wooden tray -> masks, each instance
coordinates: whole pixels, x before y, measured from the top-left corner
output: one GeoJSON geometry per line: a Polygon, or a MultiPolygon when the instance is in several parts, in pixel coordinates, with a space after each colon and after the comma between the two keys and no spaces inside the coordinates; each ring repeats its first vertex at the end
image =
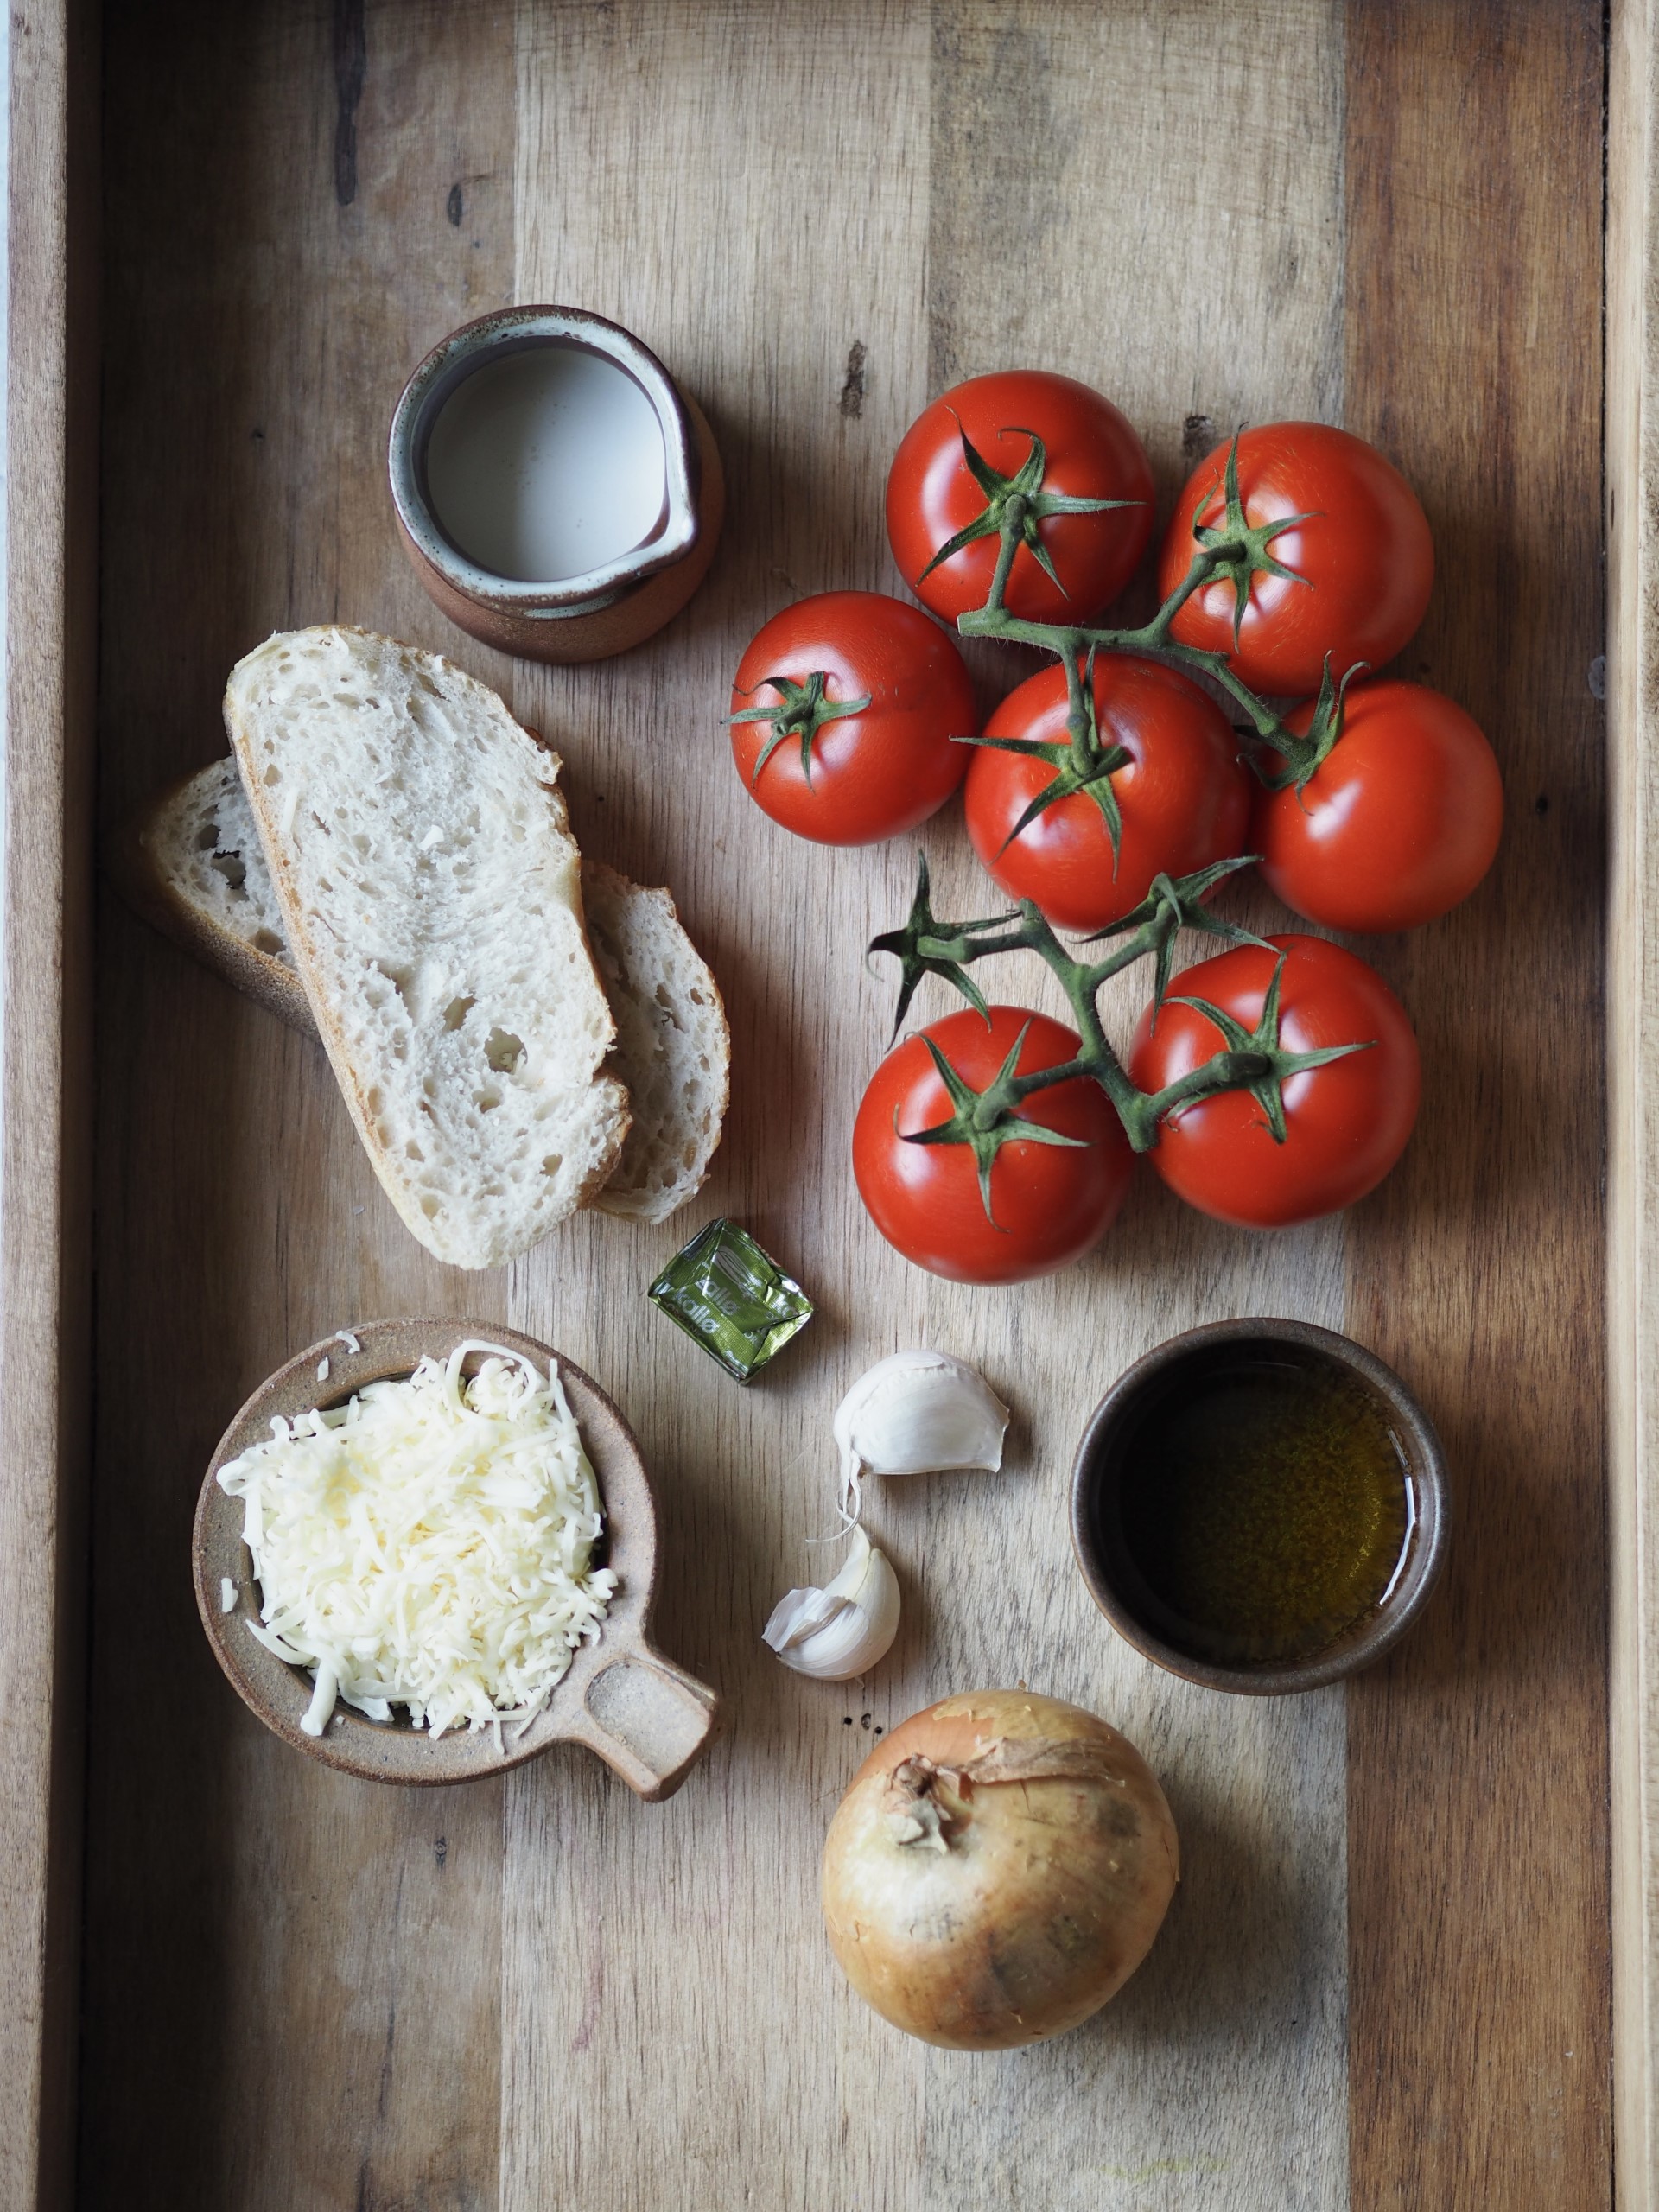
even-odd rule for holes
{"type": "MultiPolygon", "coordinates": [[[[10,1759],[0,1855],[0,2202],[295,2212],[297,2208],[944,2207],[966,2202],[1110,2212],[1607,2205],[1613,2196],[1611,1899],[1618,1903],[1619,2197],[1652,2202],[1654,1858],[1645,1688],[1658,1621],[1644,1515],[1654,1338],[1654,704],[1650,0],[49,1],[12,17],[0,1703],[10,1759]],[[1026,360],[1110,391],[1147,435],[1166,500],[1185,455],[1247,418],[1340,419],[1405,467],[1427,505],[1441,561],[1433,608],[1403,669],[1461,699],[1491,733],[1506,773],[1509,834],[1493,879],[1435,929],[1375,949],[1419,1023],[1428,1071],[1420,1133],[1404,1164],[1349,1216],[1269,1240],[1185,1214],[1143,1178],[1122,1223],[1087,1266],[1014,1296],[951,1289],[908,1268],[879,1243],[845,1166],[861,1077],[890,1020],[889,979],[867,976],[861,947],[905,911],[909,846],[837,855],[783,837],[743,800],[724,756],[725,686],[760,620],[793,594],[841,585],[890,588],[880,489],[899,433],[957,376],[1026,360]],[[584,849],[673,887],[728,993],[736,1054],[733,1112],[711,1185],[681,1220],[656,1231],[585,1217],[492,1277],[461,1277],[428,1260],[400,1230],[371,1176],[321,1057],[97,893],[91,808],[106,825],[164,778],[220,750],[217,697],[232,661],[267,630],[338,616],[452,652],[563,753],[584,849]],[[492,1314],[566,1347],[622,1403],[651,1461],[662,1509],[664,1644],[726,1700],[730,1732],[671,1804],[645,1807],[574,1748],[434,1799],[325,1772],[267,1737],[220,1680],[194,1618],[190,1510],[213,1440],[248,1389],[296,1347],[358,1317],[399,1311],[492,1314]],[[1143,1665],[1103,1624],[1066,1551],[1065,1468],[1084,1416],[1130,1359],[1174,1330],[1247,1311],[1344,1327],[1397,1366],[1440,1422],[1459,1485],[1449,1577],[1428,1621],[1391,1662],[1340,1693],[1258,1702],[1206,1694],[1143,1665]],[[933,2053],[892,2033],[850,1997],[817,1922],[816,1861],[833,1804],[876,1731],[950,1689],[1020,1680],[1096,1707],[1128,1731],[1166,1779],[1185,1846],[1185,1883],[1166,1931],[1125,1996],[1085,2031],[1001,2058],[933,2053]],[[389,409],[407,368],[445,330],[494,304],[539,298],[613,315],[642,334],[709,410],[731,483],[728,535],[686,614],[644,650],[586,671],[493,659],[444,626],[396,548],[381,457],[389,409]],[[981,1362],[1016,1405],[1001,1478],[873,1486],[871,1527],[899,1563],[906,1622],[893,1660],[842,1694],[790,1676],[758,1646],[777,1592],[823,1560],[804,1541],[830,1522],[830,1412],[872,1357],[918,1339],[981,1362]],[[716,1212],[741,1218],[816,1293],[819,1315],[761,1383],[736,1389],[643,1298],[663,1259],[716,1212]],[[1601,318],[1607,307],[1616,932],[1605,951],[1601,318]],[[1609,1820],[1603,1287],[1611,1225],[1615,1829],[1609,1820]],[[1605,1201],[1604,988],[1611,990],[1611,1154],[1605,1201]]],[[[924,838],[944,904],[977,912],[988,897],[953,815],[924,838]]]]}

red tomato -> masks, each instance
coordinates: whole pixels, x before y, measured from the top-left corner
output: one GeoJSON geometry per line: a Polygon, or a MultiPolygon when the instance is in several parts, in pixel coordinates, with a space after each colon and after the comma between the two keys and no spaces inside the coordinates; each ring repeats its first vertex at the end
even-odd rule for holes
{"type": "Polygon", "coordinates": [[[1033,1095],[1020,1109],[1021,1118],[1083,1141],[1078,1147],[1013,1139],[1001,1145],[990,1170],[992,1220],[986,1216],[974,1153],[967,1144],[915,1145],[906,1137],[950,1120],[953,1104],[923,1039],[929,1037],[974,1090],[983,1090],[1001,1068],[1027,1024],[1015,1071],[1024,1073],[1069,1062],[1080,1047],[1077,1033],[1043,1014],[996,1005],[988,1024],[971,1008],[947,1016],[892,1050],[870,1079],[856,1118],[853,1143],[854,1169],[860,1193],[880,1232],[909,1260],[949,1279],[984,1284],[1016,1282],[1053,1272],[1082,1256],[1102,1236],[1117,1214],[1132,1173],[1133,1154],[1113,1107],[1092,1078],[1077,1077],[1033,1095]]]}
{"type": "Polygon", "coordinates": [[[1154,487],[1147,455],[1129,421],[1107,398],[1072,378],[1038,371],[1014,371],[973,378],[934,401],[906,432],[886,486],[887,525],[893,556],[906,583],[933,611],[950,621],[986,604],[1000,549],[995,534],[979,537],[924,575],[940,549],[986,512],[989,498],[963,455],[963,434],[996,476],[1012,480],[1028,461],[1034,435],[1046,449],[1041,491],[1063,497],[1126,500],[1130,505],[1091,512],[1048,514],[1037,521],[1037,533],[1060,582],[1057,587],[1026,544],[1017,550],[1004,595],[1007,609],[1023,620],[1078,624],[1097,613],[1125,586],[1150,537],[1154,487]]]}
{"type": "Polygon", "coordinates": [[[953,639],[917,608],[884,594],[847,590],[804,598],[773,617],[750,643],[734,680],[732,714],[767,709],[767,718],[732,723],[733,757],[745,786],[770,817],[799,836],[823,843],[849,845],[883,840],[912,829],[944,804],[965,774],[968,750],[950,739],[976,731],[977,717],[970,680],[953,639]],[[814,689],[822,698],[807,764],[803,756],[801,729],[811,718],[814,689]],[[867,698],[861,712],[836,712],[867,698]]]}
{"type": "MultiPolygon", "coordinates": [[[[1287,954],[1281,982],[1280,1044],[1293,1052],[1364,1041],[1370,1048],[1284,1079],[1282,1089],[1287,1141],[1275,1143],[1259,1102],[1246,1090],[1206,1098],[1165,1122],[1149,1160],[1166,1184],[1200,1211],[1239,1226],[1265,1228],[1304,1222],[1349,1205],[1371,1190],[1395,1165],[1412,1132],[1420,1098],[1420,1058],[1414,1033],[1402,1004],[1380,976],[1354,954],[1324,939],[1289,934],[1270,941],[1287,954]]],[[[1206,1014],[1166,1001],[1153,1031],[1149,1008],[1137,1026],[1128,1065],[1142,1091],[1158,1092],[1226,1047],[1222,1034],[1206,1014]]],[[[1174,978],[1171,994],[1205,999],[1250,1030],[1259,1022],[1275,965],[1274,954],[1246,944],[1197,964],[1174,978]]]]}
{"type": "MultiPolygon", "coordinates": [[[[1173,634],[1180,643],[1229,654],[1235,672],[1254,690],[1270,696],[1317,692],[1327,652],[1338,677],[1359,661],[1377,668],[1402,649],[1422,621],[1433,580],[1433,552],[1427,518],[1414,493],[1390,462],[1370,444],[1338,428],[1294,422],[1246,429],[1238,441],[1238,480],[1245,517],[1251,526],[1300,513],[1310,518],[1272,539],[1268,553],[1306,583],[1255,570],[1236,648],[1234,644],[1236,592],[1230,579],[1217,579],[1187,601],[1173,621],[1173,634]]],[[[1192,473],[1180,497],[1160,556],[1160,596],[1166,600],[1188,571],[1196,547],[1194,523],[1215,528],[1224,520],[1224,479],[1228,448],[1223,444],[1192,473]]]]}
{"type": "MultiPolygon", "coordinates": [[[[1439,918],[1470,894],[1492,864],[1502,828],[1503,795],[1497,761],[1478,724],[1455,703],[1430,688],[1386,680],[1351,689],[1338,744],[1300,791],[1259,791],[1249,845],[1262,856],[1261,873],[1273,891],[1298,914],[1330,927],[1357,931],[1398,931],[1439,918]]],[[[1286,718],[1292,731],[1305,734],[1315,710],[1310,702],[1286,718]]]]}
{"type": "MultiPolygon", "coordinates": [[[[1116,866],[1108,821],[1094,798],[1082,791],[1055,801],[1007,842],[1027,806],[1061,771],[1044,758],[974,747],[965,792],[967,827],[976,853],[997,885],[1014,897],[1032,899],[1057,928],[1089,932],[1119,918],[1141,902],[1160,871],[1178,876],[1245,851],[1252,785],[1230,723],[1209,697],[1179,672],[1144,658],[1103,654],[1096,662],[1093,692],[1102,749],[1120,747],[1132,757],[1109,777],[1122,824],[1116,866]]],[[[987,734],[1056,744],[1066,741],[1067,690],[1064,668],[1058,663],[1025,682],[1001,702],[987,725],[987,734]]]]}

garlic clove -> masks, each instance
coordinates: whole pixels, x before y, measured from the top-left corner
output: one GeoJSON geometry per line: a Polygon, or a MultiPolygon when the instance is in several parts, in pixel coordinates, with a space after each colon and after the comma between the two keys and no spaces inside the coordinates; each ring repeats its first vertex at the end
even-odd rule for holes
{"type": "Polygon", "coordinates": [[[863,1674],[885,1656],[896,1637],[901,1605],[897,1577],[885,1554],[872,1548],[862,1529],[855,1529],[848,1558],[832,1580],[822,1588],[792,1589],[777,1604],[763,1630],[763,1640],[788,1667],[815,1679],[842,1681],[863,1674]]]}
{"type": "Polygon", "coordinates": [[[777,1651],[804,1639],[836,1618],[854,1604],[866,1578],[874,1549],[861,1530],[855,1533],[846,1560],[827,1586],[791,1590],[776,1606],[763,1632],[763,1639],[777,1651]]]}
{"type": "Polygon", "coordinates": [[[893,1476],[969,1469],[998,1471],[1010,1411],[973,1368],[948,1354],[923,1349],[893,1353],[868,1370],[849,1390],[835,1415],[834,1434],[841,1456],[840,1505],[845,1519],[857,1520],[862,1478],[866,1473],[893,1476]]]}

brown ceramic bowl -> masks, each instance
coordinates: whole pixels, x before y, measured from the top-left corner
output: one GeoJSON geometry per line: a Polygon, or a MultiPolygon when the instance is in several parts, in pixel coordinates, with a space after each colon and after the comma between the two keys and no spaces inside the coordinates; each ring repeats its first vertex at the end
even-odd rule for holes
{"type": "Polygon", "coordinates": [[[493,649],[549,663],[578,663],[607,658],[642,642],[682,609],[707,571],[719,540],[724,513],[724,474],[709,423],[651,350],[622,327],[582,310],[555,306],[526,306],[501,310],[468,323],[442,340],[413,372],[398,401],[389,433],[388,468],[400,538],[421,582],[444,614],[493,649]],[[601,356],[629,375],[650,403],[662,435],[665,472],[664,504],[655,526],[639,544],[588,573],[553,582],[524,582],[496,575],[475,563],[452,541],[434,508],[427,480],[427,456],[436,417],[465,378],[512,353],[536,346],[564,346],[601,356]]]}
{"type": "Polygon", "coordinates": [[[718,1705],[715,1694],[663,1656],[648,1639],[657,1550],[654,1504],[636,1440],[615,1405],[581,1370],[535,1340],[488,1323],[395,1319],[364,1324],[352,1331],[362,1349],[353,1353],[338,1336],[312,1346],[285,1364],[251,1396],[221,1440],[202,1485],[194,1522],[193,1567],[201,1624],[222,1669],[247,1706],[282,1739],[328,1765],[365,1778],[416,1784],[446,1784],[505,1770],[564,1740],[587,1745],[643,1798],[669,1796],[713,1737],[718,1705]],[[218,1485],[219,1468],[269,1433],[270,1419],[342,1402],[372,1380],[409,1374],[423,1354],[444,1359],[461,1342],[480,1338],[557,1369],[599,1484],[606,1518],[603,1560],[620,1577],[598,1643],[581,1644],[547,1705],[522,1734],[508,1732],[499,1751],[494,1730],[451,1732],[435,1740],[404,1720],[378,1723],[340,1703],[320,1738],[300,1728],[314,1688],[309,1675],[281,1661],[247,1631],[247,1620],[258,1618],[258,1587],[242,1536],[243,1505],[218,1485]],[[233,1609],[221,1609],[222,1580],[235,1586],[233,1609]]]}
{"type": "Polygon", "coordinates": [[[1380,1659],[1403,1635],[1426,1604],[1443,1564],[1449,1529],[1449,1496],[1441,1446],[1426,1414],[1398,1376],[1372,1353],[1342,1335],[1298,1320],[1252,1319],[1223,1322],[1188,1332],[1160,1345],[1127,1370],[1102,1400],[1086,1427],[1073,1467],[1071,1508],[1073,1544],[1079,1567],[1096,1603],[1119,1633],[1141,1653],[1174,1674],[1209,1688],[1245,1694],[1299,1694],[1337,1681],[1380,1659]],[[1307,1370],[1335,1363],[1379,1401],[1404,1463],[1408,1525],[1402,1562],[1382,1599],[1371,1612],[1313,1656],[1294,1662],[1218,1665],[1176,1647],[1151,1621],[1147,1597],[1112,1536],[1123,1452],[1136,1427],[1160,1402],[1186,1391],[1207,1376],[1245,1364],[1307,1370]]]}

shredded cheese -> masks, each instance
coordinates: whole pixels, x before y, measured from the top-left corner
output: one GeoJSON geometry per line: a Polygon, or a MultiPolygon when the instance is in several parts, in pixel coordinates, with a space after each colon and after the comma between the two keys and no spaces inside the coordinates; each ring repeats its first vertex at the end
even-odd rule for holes
{"type": "Polygon", "coordinates": [[[320,1736],[339,1699],[378,1721],[399,1706],[435,1737],[459,1725],[477,1728],[530,1720],[544,1705],[581,1642],[596,1640],[617,1577],[589,1564],[602,1523],[596,1482],[556,1370],[546,1375],[501,1346],[467,1341],[441,1363],[424,1358],[410,1377],[372,1382],[342,1407],[271,1421],[271,1434],[220,1470],[220,1486],[245,1502],[244,1535],[260,1586],[261,1618],[249,1630],[281,1659],[314,1673],[315,1689],[302,1727],[320,1736]],[[477,1376],[464,1379],[462,1363],[470,1352],[485,1354],[477,1376]]]}

